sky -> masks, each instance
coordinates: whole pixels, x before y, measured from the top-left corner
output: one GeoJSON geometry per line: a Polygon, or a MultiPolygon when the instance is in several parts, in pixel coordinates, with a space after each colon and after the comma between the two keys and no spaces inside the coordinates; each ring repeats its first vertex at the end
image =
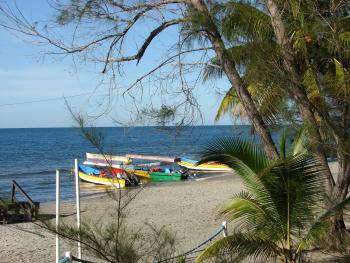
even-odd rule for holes
{"type": "MultiPolygon", "coordinates": [[[[101,74],[101,65],[73,60],[71,56],[66,57],[49,55],[44,55],[47,50],[47,46],[38,46],[36,42],[19,34],[0,29],[0,40],[2,44],[0,51],[0,81],[1,85],[0,108],[0,128],[28,128],[51,127],[72,127],[76,125],[67,106],[67,102],[73,111],[92,117],[100,117],[91,119],[95,126],[113,126],[133,122],[134,106],[129,98],[122,98],[120,93],[116,92],[112,93],[110,105],[106,102],[110,84],[110,77],[101,74]]],[[[221,97],[215,90],[219,87],[225,89],[230,86],[225,79],[215,83],[216,89],[209,84],[200,84],[196,94],[204,119],[197,124],[212,125],[221,97]]],[[[54,11],[45,0],[28,1],[24,0],[17,0],[17,5],[29,21],[45,21],[53,18],[54,11]]],[[[127,86],[157,63],[157,55],[147,53],[139,65],[132,63],[126,67],[124,76],[118,76],[116,80],[117,86],[127,86]]],[[[154,90],[158,83],[148,83],[150,91],[149,98],[145,96],[141,104],[149,105],[147,100],[153,99],[157,102],[158,95],[154,90]]],[[[165,32],[157,44],[161,43],[165,45],[173,40],[174,32],[165,32]]],[[[232,124],[232,120],[226,116],[216,124],[232,124]]],[[[138,29],[141,31],[146,28],[152,28],[152,25],[143,25],[138,29]]],[[[138,37],[136,31],[135,36],[135,43],[138,37]]],[[[145,122],[140,125],[153,124],[145,122]]],[[[61,33],[65,38],[64,29],[61,33]]],[[[7,1],[0,0],[0,4],[7,1]]]]}

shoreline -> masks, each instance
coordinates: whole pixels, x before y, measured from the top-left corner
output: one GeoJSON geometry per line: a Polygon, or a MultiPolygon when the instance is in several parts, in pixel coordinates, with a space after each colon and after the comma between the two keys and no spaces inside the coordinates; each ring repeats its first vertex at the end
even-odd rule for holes
{"type": "MultiPolygon", "coordinates": [[[[234,176],[234,173],[222,172],[224,173],[212,173],[208,172],[203,174],[199,176],[193,176],[193,178],[187,179],[176,182],[162,182],[144,183],[137,186],[138,187],[130,186],[127,187],[121,190],[123,191],[128,190],[137,190],[141,188],[145,189],[148,188],[161,187],[170,186],[195,182],[210,180],[214,180],[229,176],[234,176]]],[[[81,193],[80,199],[82,200],[96,198],[108,195],[106,191],[109,187],[101,186],[96,186],[102,189],[100,190],[92,190],[96,192],[82,191],[80,188],[80,195],[81,193]]],[[[42,206],[55,205],[56,200],[51,200],[39,203],[42,206]]],[[[72,198],[60,199],[61,204],[66,203],[70,203],[75,202],[75,197],[72,198]]],[[[90,188],[96,187],[89,183],[84,182],[80,180],[80,184],[87,186],[90,188]]]]}
{"type": "MultiPolygon", "coordinates": [[[[225,218],[219,217],[217,211],[232,195],[244,189],[239,177],[233,174],[227,174],[218,176],[214,175],[189,181],[168,183],[159,183],[142,188],[134,200],[127,206],[127,225],[134,229],[143,229],[146,222],[159,228],[165,226],[170,233],[175,234],[177,242],[177,252],[181,253],[187,251],[210,237],[214,231],[220,227],[225,218]]],[[[53,262],[55,258],[55,239],[54,235],[32,223],[21,223],[10,225],[0,225],[0,240],[1,262],[21,262],[26,263],[37,262],[53,262]]],[[[115,210],[115,202],[111,201],[106,193],[97,193],[90,196],[81,198],[81,217],[83,221],[88,220],[104,222],[113,219],[112,215],[115,210]]],[[[70,223],[75,224],[75,200],[61,200],[61,218],[70,223]]],[[[41,204],[40,214],[54,221],[55,215],[55,202],[50,201],[41,204]]],[[[66,251],[71,251],[73,255],[77,255],[76,247],[61,240],[61,255],[66,251]]],[[[235,228],[232,223],[228,223],[228,234],[235,228]]],[[[331,163],[332,172],[336,171],[336,163],[331,163]]],[[[86,256],[83,251],[84,259],[93,259],[86,256]]],[[[136,187],[134,192],[140,190],[136,187]]]]}

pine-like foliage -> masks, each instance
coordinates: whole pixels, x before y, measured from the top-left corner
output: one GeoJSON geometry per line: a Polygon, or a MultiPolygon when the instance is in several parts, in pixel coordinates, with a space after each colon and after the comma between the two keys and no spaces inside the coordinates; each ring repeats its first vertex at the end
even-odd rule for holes
{"type": "Polygon", "coordinates": [[[303,253],[318,241],[324,238],[329,225],[327,219],[350,202],[349,198],[325,211],[321,209],[324,198],[324,180],[322,180],[322,170],[305,148],[304,137],[302,131],[295,136],[294,141],[288,149],[286,133],[282,134],[280,141],[280,160],[270,160],[259,145],[252,142],[244,141],[238,138],[229,138],[219,139],[208,145],[203,153],[201,163],[212,161],[223,163],[234,169],[235,173],[240,177],[245,187],[243,191],[237,194],[221,208],[220,213],[235,223],[233,233],[227,237],[217,241],[209,247],[197,258],[197,262],[202,262],[209,258],[224,254],[230,257],[231,262],[238,262],[248,259],[267,261],[272,258],[277,258],[285,262],[301,262],[303,253]]]}

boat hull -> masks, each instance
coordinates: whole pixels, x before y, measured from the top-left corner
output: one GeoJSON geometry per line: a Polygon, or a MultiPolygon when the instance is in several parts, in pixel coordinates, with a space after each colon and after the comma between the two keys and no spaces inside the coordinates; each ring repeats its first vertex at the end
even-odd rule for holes
{"type": "Polygon", "coordinates": [[[80,179],[86,182],[93,183],[98,185],[102,185],[111,186],[117,188],[125,188],[126,183],[124,179],[112,178],[103,177],[99,177],[94,175],[89,175],[79,171],[79,175],[80,179]]]}
{"type": "Polygon", "coordinates": [[[126,170],[129,172],[132,172],[134,175],[151,180],[152,181],[160,182],[163,181],[163,182],[170,181],[180,181],[182,178],[182,174],[180,173],[173,173],[155,172],[151,172],[142,170],[138,170],[130,171],[126,170]]]}
{"type": "Polygon", "coordinates": [[[132,160],[130,158],[123,156],[116,156],[108,154],[102,154],[86,153],[86,161],[94,163],[98,163],[107,165],[109,166],[122,164],[126,165],[131,163],[132,160]]]}
{"type": "Polygon", "coordinates": [[[153,172],[149,172],[150,177],[151,181],[158,182],[166,182],[175,181],[179,181],[182,179],[182,175],[179,173],[171,173],[153,172]]]}
{"type": "Polygon", "coordinates": [[[148,171],[140,170],[132,170],[126,169],[126,172],[128,172],[133,174],[137,176],[142,178],[146,178],[149,179],[150,177],[150,175],[148,171]]]}
{"type": "Polygon", "coordinates": [[[197,171],[201,171],[206,172],[204,171],[217,172],[232,172],[233,170],[227,166],[222,164],[203,164],[196,166],[196,164],[194,163],[182,161],[178,162],[177,164],[180,166],[189,170],[197,171]]]}

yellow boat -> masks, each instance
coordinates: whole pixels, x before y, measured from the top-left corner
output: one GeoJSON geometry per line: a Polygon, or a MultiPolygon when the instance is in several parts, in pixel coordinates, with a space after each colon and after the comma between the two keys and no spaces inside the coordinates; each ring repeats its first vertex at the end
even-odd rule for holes
{"type": "Polygon", "coordinates": [[[109,175],[103,174],[99,171],[90,167],[89,167],[81,165],[79,167],[79,176],[81,180],[92,183],[100,185],[103,185],[112,186],[116,188],[125,188],[126,184],[126,183],[125,179],[119,178],[118,177],[118,173],[116,176],[108,177],[112,175],[109,175]]]}
{"type": "Polygon", "coordinates": [[[92,183],[102,185],[112,186],[118,188],[125,188],[125,180],[123,179],[114,178],[100,177],[93,175],[89,175],[82,172],[79,172],[79,176],[81,180],[92,183]]]}
{"type": "Polygon", "coordinates": [[[217,163],[212,162],[199,165],[198,166],[196,165],[197,161],[192,160],[185,158],[180,158],[178,162],[177,163],[178,165],[187,169],[195,171],[212,172],[230,172],[234,171],[229,167],[223,164],[217,163]]]}
{"type": "Polygon", "coordinates": [[[148,171],[141,170],[137,170],[136,168],[136,170],[126,169],[125,171],[129,173],[131,173],[137,176],[144,178],[150,178],[150,175],[148,171]]]}

